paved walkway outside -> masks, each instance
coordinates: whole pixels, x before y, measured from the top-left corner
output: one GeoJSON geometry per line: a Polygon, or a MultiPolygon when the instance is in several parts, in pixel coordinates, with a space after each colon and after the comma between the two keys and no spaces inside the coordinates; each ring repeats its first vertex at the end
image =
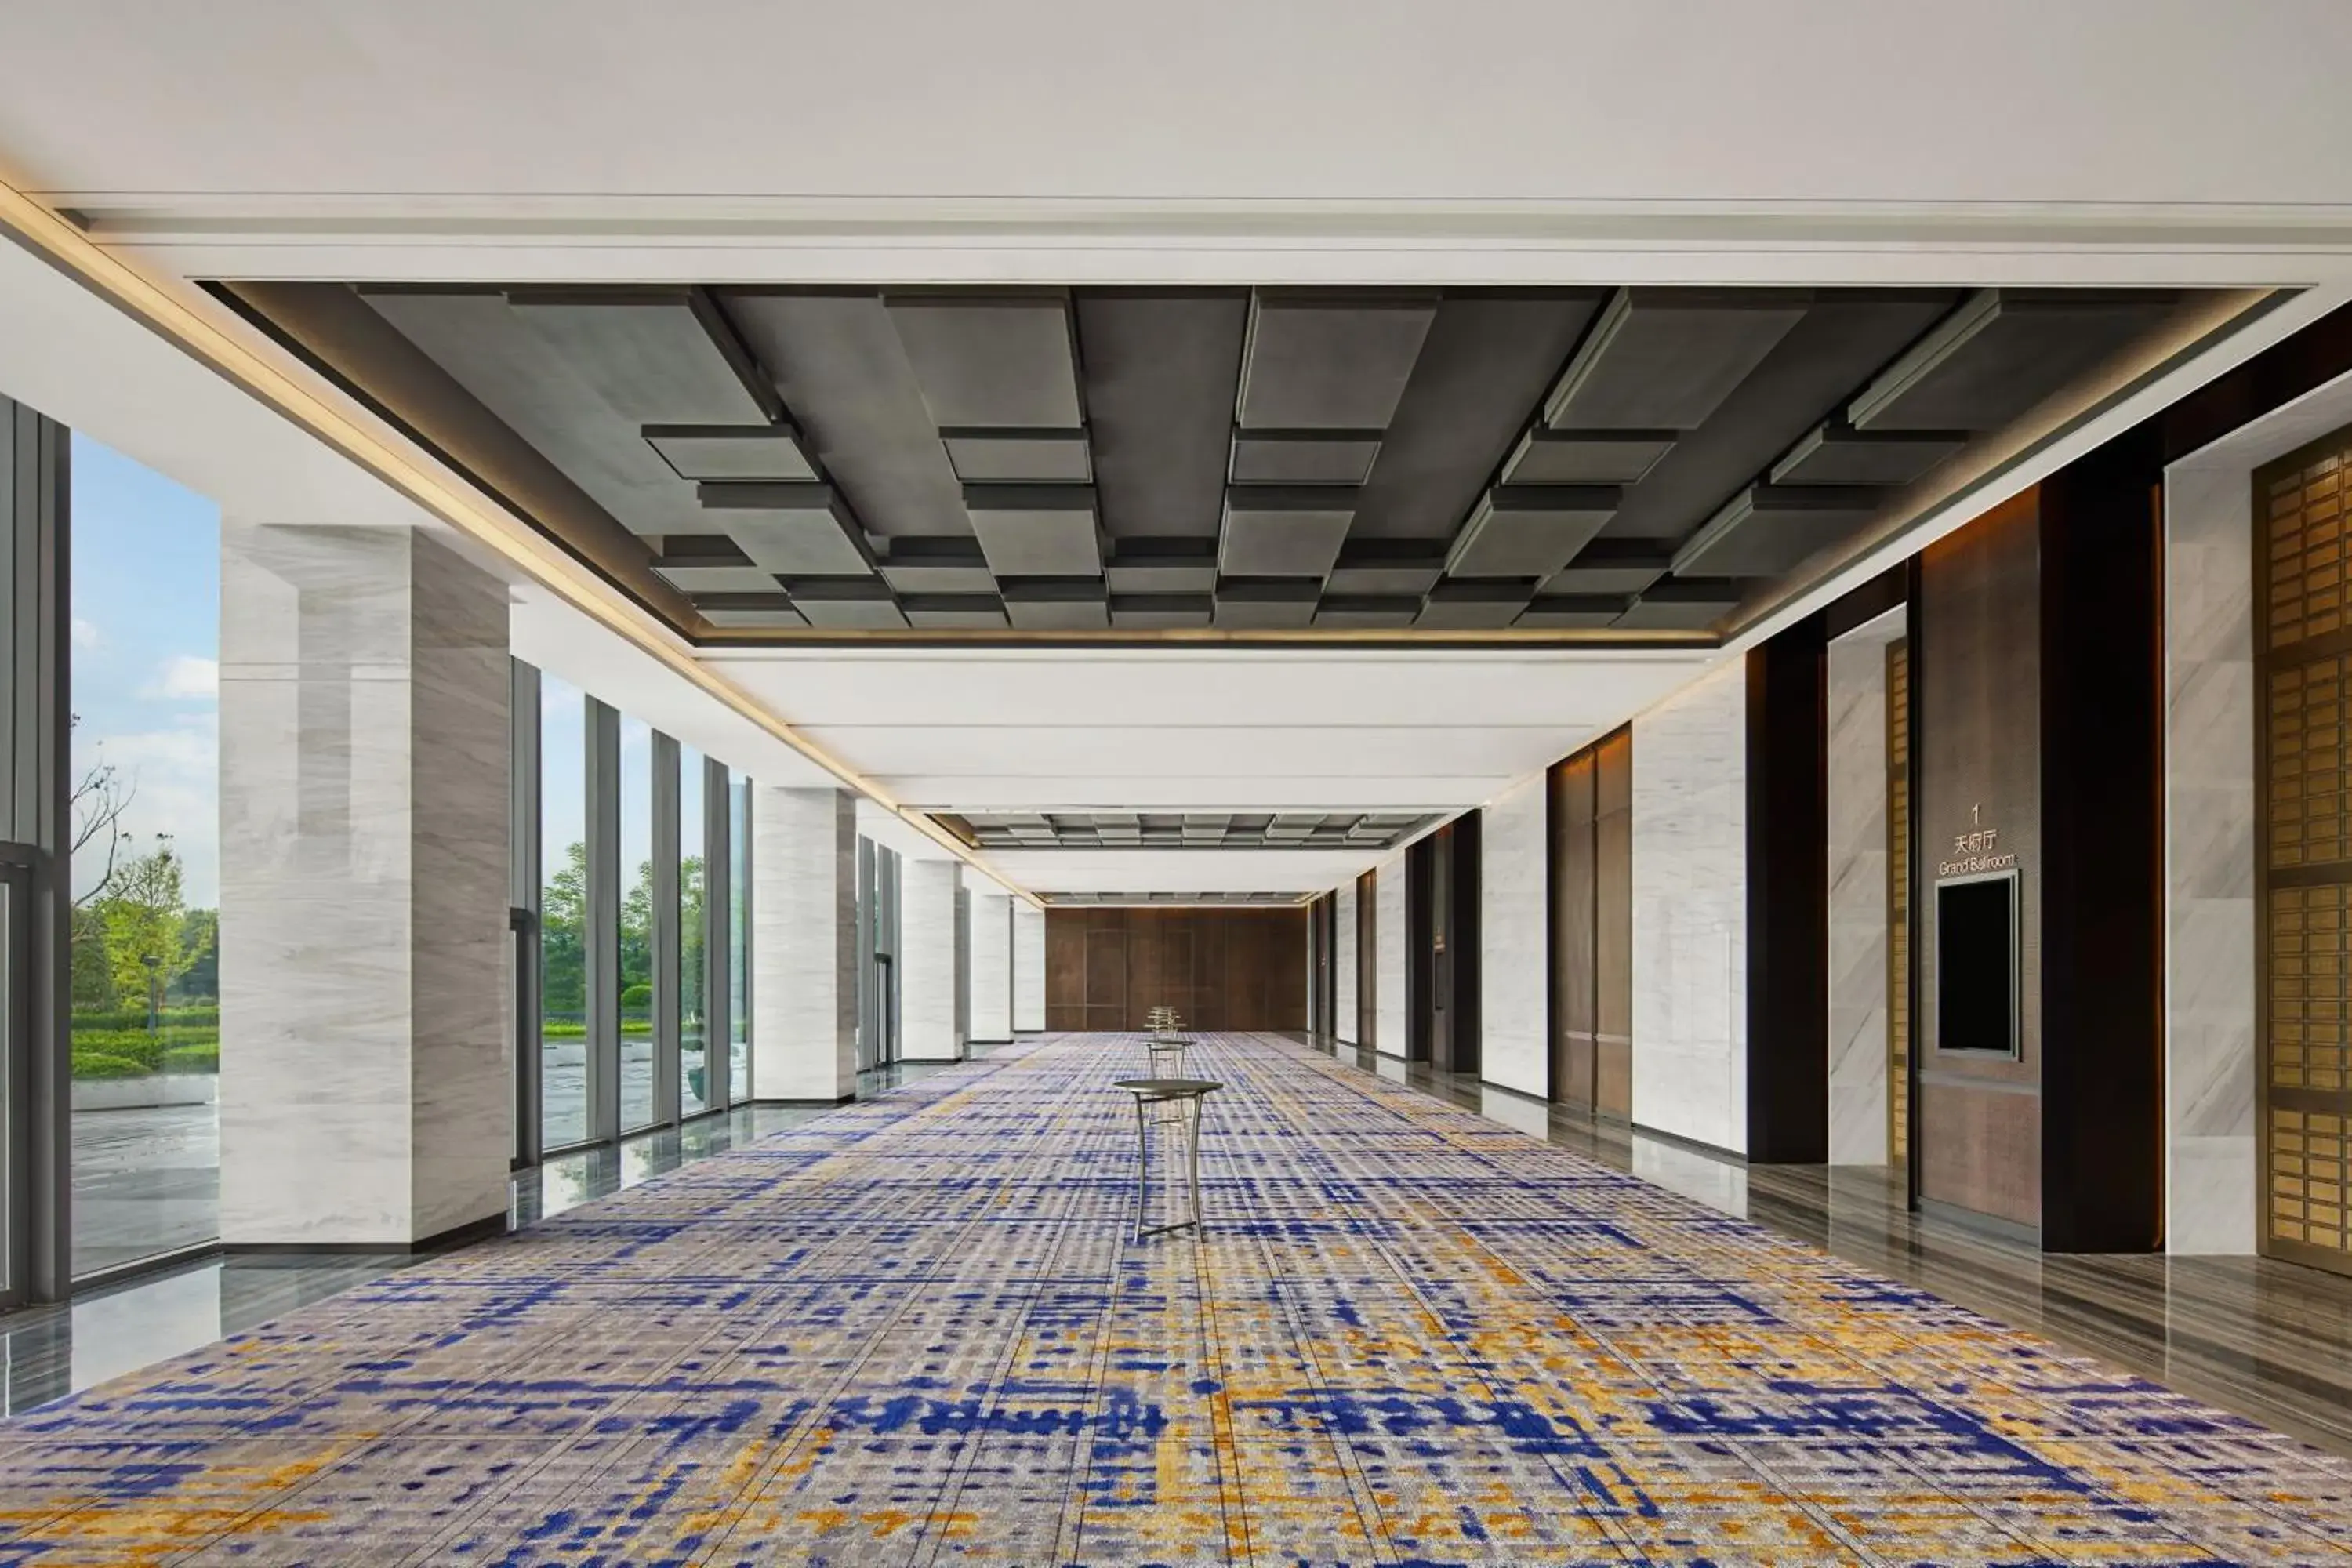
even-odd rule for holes
{"type": "Polygon", "coordinates": [[[2352,1466],[1861,1271],[1810,1248],[1292,1046],[1234,1036],[1203,1044],[1192,1067],[1229,1085],[1212,1103],[1203,1156],[1208,1235],[1132,1243],[1133,1112],[1109,1082],[1140,1067],[1137,1039],[1069,1036],[1005,1051],[297,1312],[273,1324],[0,1426],[0,1561],[352,1562],[568,1563],[2103,1563],[2352,1562],[2352,1466]]]}

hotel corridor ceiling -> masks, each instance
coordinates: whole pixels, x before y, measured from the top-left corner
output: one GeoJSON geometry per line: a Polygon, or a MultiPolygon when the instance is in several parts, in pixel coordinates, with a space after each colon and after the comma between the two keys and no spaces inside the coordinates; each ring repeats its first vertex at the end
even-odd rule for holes
{"type": "Polygon", "coordinates": [[[463,467],[476,452],[527,453],[470,465],[487,487],[706,643],[957,634],[1007,637],[1209,629],[1248,634],[1708,633],[1757,595],[1852,544],[1913,486],[2127,353],[2193,301],[2187,292],[1930,289],[920,289],[224,284],[223,293],[463,467]]]}

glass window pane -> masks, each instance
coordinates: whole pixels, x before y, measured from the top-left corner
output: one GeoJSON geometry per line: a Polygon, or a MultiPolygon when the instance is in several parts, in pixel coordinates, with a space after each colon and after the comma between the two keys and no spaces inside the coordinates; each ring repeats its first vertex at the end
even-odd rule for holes
{"type": "Polygon", "coordinates": [[[210,502],[79,434],[72,437],[72,796],[71,1042],[74,1273],[80,1274],[215,1239],[218,1234],[218,798],[219,510],[210,502]]]}
{"type": "Polygon", "coordinates": [[[541,675],[541,915],[542,1138],[548,1149],[583,1142],[589,1135],[586,1083],[586,733],[584,696],[581,690],[551,676],[541,675]]]}
{"type": "Polygon", "coordinates": [[[706,1078],[705,974],[705,883],[704,758],[691,748],[680,746],[679,816],[680,845],[677,923],[680,956],[680,1076],[682,1111],[689,1115],[706,1109],[709,1097],[706,1078]]]}
{"type": "Polygon", "coordinates": [[[751,1096],[750,1029],[750,969],[749,891],[751,874],[750,803],[751,784],[749,779],[730,779],[730,902],[729,920],[730,962],[730,1065],[732,1100],[739,1104],[751,1096]]]}
{"type": "Polygon", "coordinates": [[[624,715],[620,726],[620,858],[622,899],[620,922],[620,1124],[624,1133],[646,1128],[654,1122],[653,926],[652,731],[647,723],[624,715]]]}

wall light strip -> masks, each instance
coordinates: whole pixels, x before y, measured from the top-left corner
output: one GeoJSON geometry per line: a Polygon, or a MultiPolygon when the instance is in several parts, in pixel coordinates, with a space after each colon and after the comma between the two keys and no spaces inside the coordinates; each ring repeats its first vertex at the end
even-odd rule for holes
{"type": "Polygon", "coordinates": [[[707,668],[673,631],[502,508],[455,476],[415,445],[184,281],[150,272],[94,243],[82,230],[6,180],[0,178],[0,227],[24,247],[145,325],[498,557],[527,574],[821,768],[845,787],[873,801],[1041,912],[1045,906],[920,812],[901,805],[879,785],[801,734],[741,688],[707,668]]]}

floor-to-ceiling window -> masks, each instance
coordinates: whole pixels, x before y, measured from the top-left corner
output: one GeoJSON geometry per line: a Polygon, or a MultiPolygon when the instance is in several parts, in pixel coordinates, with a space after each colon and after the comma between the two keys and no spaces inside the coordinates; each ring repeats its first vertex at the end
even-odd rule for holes
{"type": "Polygon", "coordinates": [[[705,763],[701,753],[682,746],[679,751],[679,847],[677,920],[679,935],[679,1018],[681,1110],[688,1116],[705,1110],[711,1100],[711,1086],[708,1081],[708,1032],[706,994],[708,952],[706,942],[708,824],[706,819],[705,763]]]}
{"type": "Polygon", "coordinates": [[[620,1126],[624,1133],[642,1130],[657,1120],[654,1079],[654,889],[653,732],[646,722],[624,714],[620,725],[620,1126]]]}
{"type": "Polygon", "coordinates": [[[584,693],[553,676],[542,675],[541,745],[541,931],[542,1126],[544,1147],[554,1150],[589,1138],[587,1090],[587,889],[586,719],[584,693]]]}
{"type": "Polygon", "coordinates": [[[218,764],[219,512],[213,503],[89,438],[75,437],[71,452],[71,994],[73,1271],[79,1276],[212,1241],[218,1236],[219,1144],[218,764]]]}
{"type": "Polygon", "coordinates": [[[728,932],[730,949],[729,1049],[731,1097],[737,1104],[749,1100],[751,1092],[750,1016],[751,1008],[751,881],[752,873],[751,831],[751,780],[731,777],[729,796],[729,850],[730,858],[728,932]]]}

